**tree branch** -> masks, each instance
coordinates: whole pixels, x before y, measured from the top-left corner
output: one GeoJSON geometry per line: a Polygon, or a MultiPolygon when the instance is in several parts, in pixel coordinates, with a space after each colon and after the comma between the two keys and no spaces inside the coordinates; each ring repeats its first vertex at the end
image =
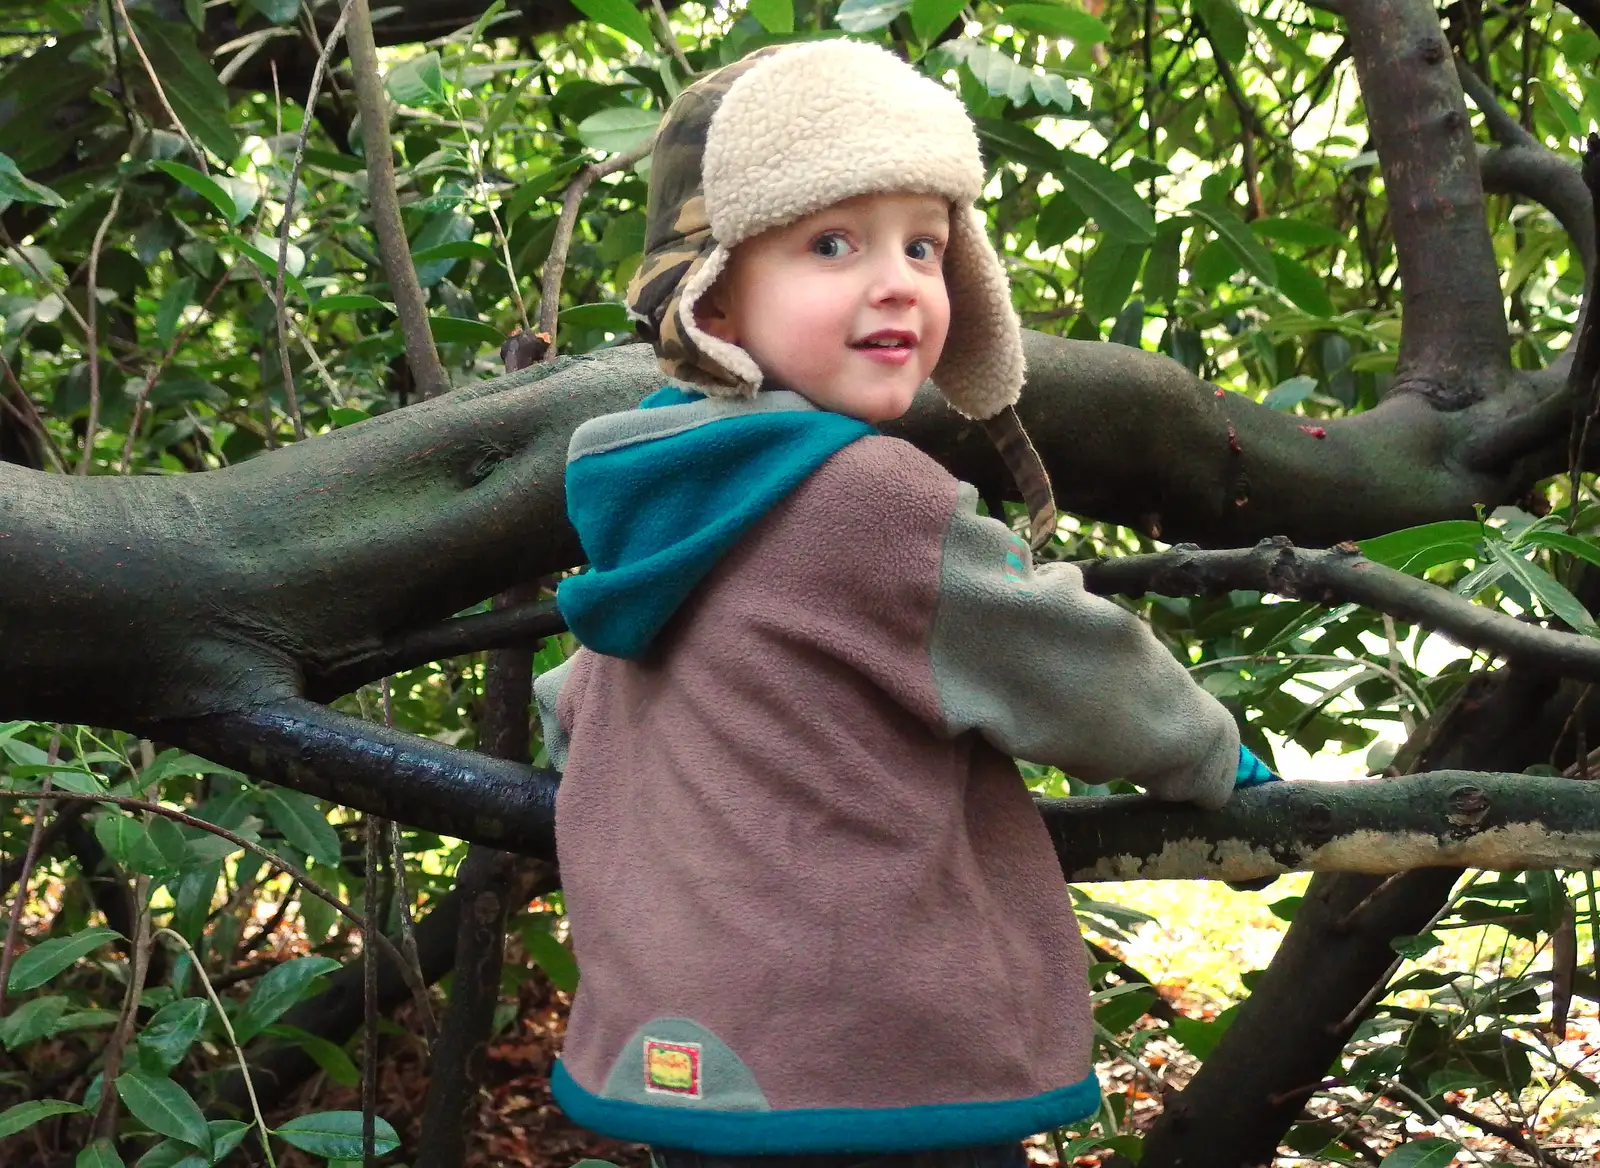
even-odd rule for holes
{"type": "Polygon", "coordinates": [[[1562,676],[1600,682],[1600,639],[1552,630],[1522,621],[1459,597],[1450,591],[1364,558],[1352,544],[1326,552],[1294,548],[1285,540],[1264,540],[1253,548],[1212,551],[1183,546],[1158,554],[1099,559],[1083,565],[1085,584],[1092,592],[1140,596],[1148,591],[1171,596],[1216,595],[1235,590],[1255,590],[1327,605],[1354,603],[1438,631],[1464,647],[1513,658],[1562,676]]]}
{"type": "Polygon", "coordinates": [[[367,174],[368,197],[385,272],[400,320],[408,364],[422,398],[436,397],[450,388],[434,344],[424,298],[413,263],[400,214],[388,117],[388,100],[379,71],[368,0],[354,0],[347,37],[362,130],[367,174]]]}
{"type": "Polygon", "coordinates": [[[1426,389],[1429,383],[1454,384],[1484,393],[1509,369],[1509,345],[1497,268],[1484,215],[1481,183],[1474,162],[1474,146],[1460,87],[1434,6],[1424,0],[1342,0],[1340,7],[1346,21],[1372,137],[1380,159],[1393,226],[1405,309],[1405,323],[1396,373],[1396,391],[1426,389]]]}
{"type": "MultiPolygon", "coordinates": [[[[1449,863],[1497,869],[1593,866],[1600,854],[1600,804],[1585,785],[1563,779],[1443,770],[1391,782],[1274,784],[1238,793],[1223,811],[1211,812],[1134,797],[1039,801],[1070,880],[1186,877],[1240,880],[1294,870],[1390,872],[1449,863]]],[[[553,821],[558,775],[444,746],[296,701],[281,707],[158,727],[152,735],[265,779],[434,832],[549,861],[555,860],[553,821]]]]}

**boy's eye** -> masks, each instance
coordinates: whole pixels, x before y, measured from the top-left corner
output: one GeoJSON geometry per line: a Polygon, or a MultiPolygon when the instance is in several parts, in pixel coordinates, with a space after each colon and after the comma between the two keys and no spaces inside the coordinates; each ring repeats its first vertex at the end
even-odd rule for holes
{"type": "Polygon", "coordinates": [[[840,258],[848,252],[848,242],[842,234],[835,232],[830,232],[817,237],[812,244],[812,252],[820,257],[829,259],[840,258]]]}
{"type": "Polygon", "coordinates": [[[940,242],[932,238],[924,238],[913,241],[907,245],[906,253],[911,259],[929,261],[938,259],[940,250],[940,242]]]}

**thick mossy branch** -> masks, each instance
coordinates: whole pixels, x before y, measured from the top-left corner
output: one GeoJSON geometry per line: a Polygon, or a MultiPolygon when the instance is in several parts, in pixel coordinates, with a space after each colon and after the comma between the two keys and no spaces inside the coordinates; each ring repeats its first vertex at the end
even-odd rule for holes
{"type": "Polygon", "coordinates": [[[1400,271],[1405,317],[1395,388],[1435,393],[1448,386],[1488,392],[1509,367],[1509,344],[1497,264],[1485,220],[1482,187],[1460,82],[1434,6],[1424,0],[1341,0],[1340,9],[1346,24],[1372,138],[1380,160],[1400,271]]]}
{"type": "MultiPolygon", "coordinates": [[[[123,727],[242,711],[307,693],[324,697],[387,670],[410,639],[509,586],[578,564],[583,557],[564,510],[564,463],[571,431],[590,416],[633,407],[661,381],[649,348],[632,345],[505,376],[217,471],[178,476],[74,478],[0,465],[0,715],[123,727]]],[[[1182,539],[1235,547],[1275,534],[1322,546],[1515,500],[1539,474],[1565,468],[1565,414],[1536,458],[1520,434],[1514,465],[1465,467],[1458,455],[1526,415],[1539,399],[1518,380],[1478,404],[1447,411],[1421,395],[1398,395],[1372,411],[1316,427],[1205,384],[1165,357],[1117,345],[1070,341],[1031,332],[1024,338],[1031,376],[1019,408],[1066,508],[1182,539]]],[[[979,426],[958,417],[926,386],[911,413],[888,431],[913,442],[985,492],[1009,493],[1005,470],[979,426]]]]}

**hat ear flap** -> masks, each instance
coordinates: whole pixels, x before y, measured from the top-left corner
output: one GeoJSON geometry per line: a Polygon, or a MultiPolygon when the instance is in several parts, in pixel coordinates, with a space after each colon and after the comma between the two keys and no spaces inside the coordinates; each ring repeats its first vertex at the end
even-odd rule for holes
{"type": "Polygon", "coordinates": [[[943,265],[950,310],[950,325],[942,355],[930,378],[959,413],[974,419],[988,419],[1018,401],[1025,373],[1019,319],[1011,304],[1009,282],[999,258],[989,240],[983,215],[971,206],[952,205],[950,216],[950,234],[943,265]]]}

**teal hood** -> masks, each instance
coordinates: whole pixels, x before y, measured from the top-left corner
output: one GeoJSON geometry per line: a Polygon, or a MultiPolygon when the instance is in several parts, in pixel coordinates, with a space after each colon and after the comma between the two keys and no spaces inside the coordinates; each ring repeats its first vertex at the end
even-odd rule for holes
{"type": "Polygon", "coordinates": [[[597,652],[620,658],[640,658],[688,595],[740,537],[839,449],[877,430],[866,422],[820,409],[792,390],[765,391],[750,400],[719,400],[669,387],[648,396],[638,409],[595,418],[577,428],[570,443],[566,473],[567,508],[590,564],[588,571],[561,581],[556,600],[563,616],[580,643],[597,652]]]}

